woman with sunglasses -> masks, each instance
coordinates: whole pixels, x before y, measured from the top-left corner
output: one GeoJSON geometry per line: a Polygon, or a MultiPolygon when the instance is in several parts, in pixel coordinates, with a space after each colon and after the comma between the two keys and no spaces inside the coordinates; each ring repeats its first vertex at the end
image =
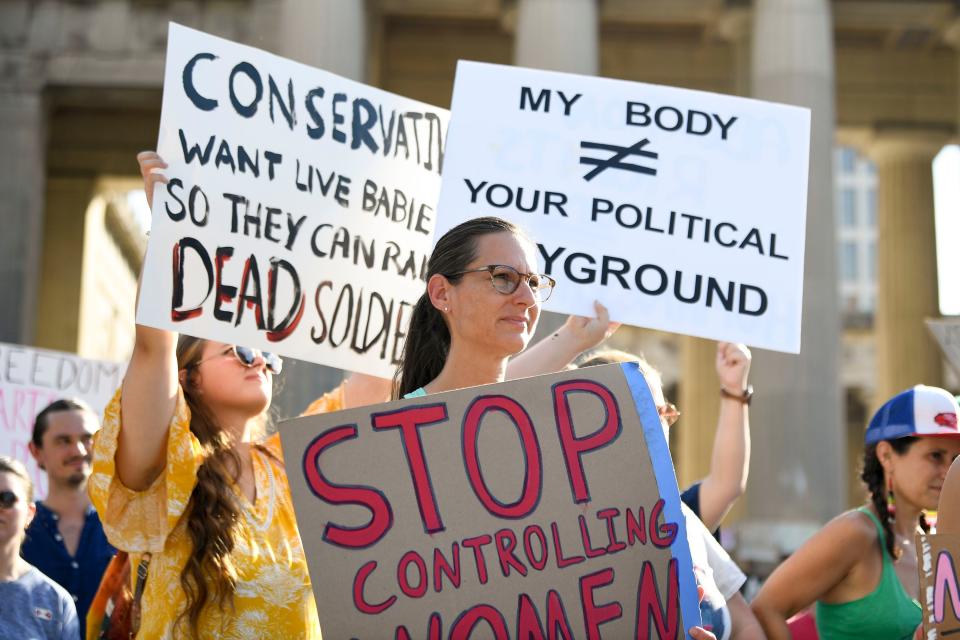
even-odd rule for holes
{"type": "Polygon", "coordinates": [[[12,458],[0,455],[0,635],[4,638],[44,638],[52,640],[78,640],[81,636],[74,601],[63,588],[20,557],[20,550],[27,528],[35,514],[32,483],[24,466],[12,458]]]}
{"type": "MultiPolygon", "coordinates": [[[[116,548],[129,552],[134,575],[143,570],[147,575],[141,597],[133,602],[132,632],[142,638],[320,638],[320,628],[277,435],[264,439],[265,416],[271,402],[273,376],[281,371],[281,361],[275,355],[244,347],[183,336],[137,324],[134,350],[120,390],[105,410],[103,427],[95,439],[93,471],[88,487],[109,539],[116,548]]],[[[145,180],[149,200],[152,180],[145,180]]]]}

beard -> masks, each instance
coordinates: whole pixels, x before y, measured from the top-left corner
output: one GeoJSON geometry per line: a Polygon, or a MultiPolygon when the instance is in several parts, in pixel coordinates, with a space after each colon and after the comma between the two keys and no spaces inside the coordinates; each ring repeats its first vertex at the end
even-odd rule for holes
{"type": "Polygon", "coordinates": [[[80,488],[85,484],[90,474],[90,469],[88,465],[85,465],[82,469],[72,473],[64,479],[67,485],[73,488],[80,488]]]}
{"type": "Polygon", "coordinates": [[[78,472],[71,475],[67,478],[67,484],[74,488],[78,488],[85,484],[88,478],[88,474],[83,472],[78,472]]]}

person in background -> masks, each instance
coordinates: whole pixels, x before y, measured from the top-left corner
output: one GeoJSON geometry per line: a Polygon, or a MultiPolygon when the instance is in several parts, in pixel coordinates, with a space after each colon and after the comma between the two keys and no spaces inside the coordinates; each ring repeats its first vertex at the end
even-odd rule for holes
{"type": "Polygon", "coordinates": [[[913,638],[923,615],[918,601],[919,577],[914,541],[916,532],[929,529],[922,511],[936,508],[948,469],[960,451],[957,426],[958,402],[943,389],[919,385],[890,398],[872,418],[866,431],[862,478],[868,490],[868,503],[831,520],[772,573],[751,604],[770,639],[789,640],[787,619],[815,602],[816,627],[821,640],[857,639],[894,640],[913,638]]]}
{"type": "MultiPolygon", "coordinates": [[[[742,344],[718,342],[715,366],[718,379],[721,402],[708,475],[681,492],[681,499],[710,531],[716,532],[723,518],[735,502],[745,491],[749,473],[750,448],[749,406],[754,389],[747,383],[752,356],[748,348],[742,344]]],[[[586,356],[580,367],[631,361],[643,361],[640,357],[620,351],[604,350],[586,356]]],[[[680,413],[672,403],[667,403],[667,413],[664,418],[670,426],[680,417],[680,413]]]]}
{"type": "Polygon", "coordinates": [[[32,483],[26,470],[20,462],[6,456],[0,456],[0,636],[13,639],[44,638],[50,640],[77,640],[81,635],[74,601],[65,589],[46,576],[19,555],[25,532],[35,512],[32,496],[33,490],[32,483]]]}
{"type": "Polygon", "coordinates": [[[24,559],[66,589],[74,601],[79,619],[84,620],[104,572],[115,551],[106,538],[99,518],[88,497],[86,487],[91,471],[92,437],[99,427],[98,417],[89,406],[79,400],[61,399],[49,404],[36,416],[29,448],[39,467],[47,474],[49,491],[46,499],[35,503],[36,513],[27,530],[20,554],[24,559]]]}

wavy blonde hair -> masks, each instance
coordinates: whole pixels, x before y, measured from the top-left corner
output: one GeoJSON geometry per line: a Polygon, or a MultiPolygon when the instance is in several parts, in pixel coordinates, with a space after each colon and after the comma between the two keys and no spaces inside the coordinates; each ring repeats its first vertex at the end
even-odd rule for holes
{"type": "MultiPolygon", "coordinates": [[[[187,605],[176,623],[187,622],[191,636],[198,637],[201,616],[208,603],[214,603],[222,610],[232,606],[237,583],[237,569],[231,556],[241,522],[243,506],[233,487],[240,475],[241,461],[233,439],[216,421],[212,413],[202,400],[197,388],[195,367],[201,361],[207,341],[181,335],[177,348],[178,368],[187,372],[182,386],[185,398],[191,412],[190,429],[201,445],[203,461],[197,472],[197,480],[187,508],[187,530],[193,549],[180,576],[180,583],[185,593],[187,605]]],[[[261,417],[258,438],[265,432],[267,417],[265,411],[261,417]]]]}

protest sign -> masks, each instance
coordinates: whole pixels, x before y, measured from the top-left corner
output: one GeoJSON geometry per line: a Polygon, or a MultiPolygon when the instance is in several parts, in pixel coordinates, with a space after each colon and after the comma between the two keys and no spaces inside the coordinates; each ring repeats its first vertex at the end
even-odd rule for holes
{"type": "Polygon", "coordinates": [[[26,465],[34,484],[36,497],[41,498],[47,494],[47,476],[37,466],[28,449],[36,415],[51,402],[60,399],[80,399],[87,403],[100,416],[122,380],[125,365],[120,363],[87,359],[66,353],[11,344],[0,343],[0,454],[13,457],[26,465]]]}
{"type": "Polygon", "coordinates": [[[959,377],[960,375],[960,318],[952,318],[928,319],[926,323],[929,329],[937,340],[948,362],[953,368],[959,377]]]}
{"type": "Polygon", "coordinates": [[[463,220],[485,215],[501,216],[526,228],[539,246],[541,268],[559,282],[545,309],[592,316],[594,299],[606,304],[613,320],[702,337],[745,342],[754,346],[796,353],[800,348],[810,117],[807,109],[697,91],[600,78],[461,61],[457,68],[438,214],[436,237],[463,220]]]}
{"type": "Polygon", "coordinates": [[[932,640],[960,633],[960,585],[957,578],[956,558],[960,558],[960,535],[952,534],[939,534],[933,535],[917,533],[916,544],[920,574],[920,598],[923,608],[923,637],[927,640],[932,640]]]}
{"type": "Polygon", "coordinates": [[[248,47],[170,24],[158,151],[168,164],[169,184],[155,189],[152,221],[137,322],[205,338],[257,347],[312,362],[389,377],[400,354],[412,305],[424,290],[424,275],[431,244],[448,112],[248,47]]]}
{"type": "Polygon", "coordinates": [[[656,407],[636,363],[610,365],[472,388],[283,422],[280,431],[289,483],[325,638],[600,638],[681,638],[700,621],[696,587],[674,472],[656,407]]]}

